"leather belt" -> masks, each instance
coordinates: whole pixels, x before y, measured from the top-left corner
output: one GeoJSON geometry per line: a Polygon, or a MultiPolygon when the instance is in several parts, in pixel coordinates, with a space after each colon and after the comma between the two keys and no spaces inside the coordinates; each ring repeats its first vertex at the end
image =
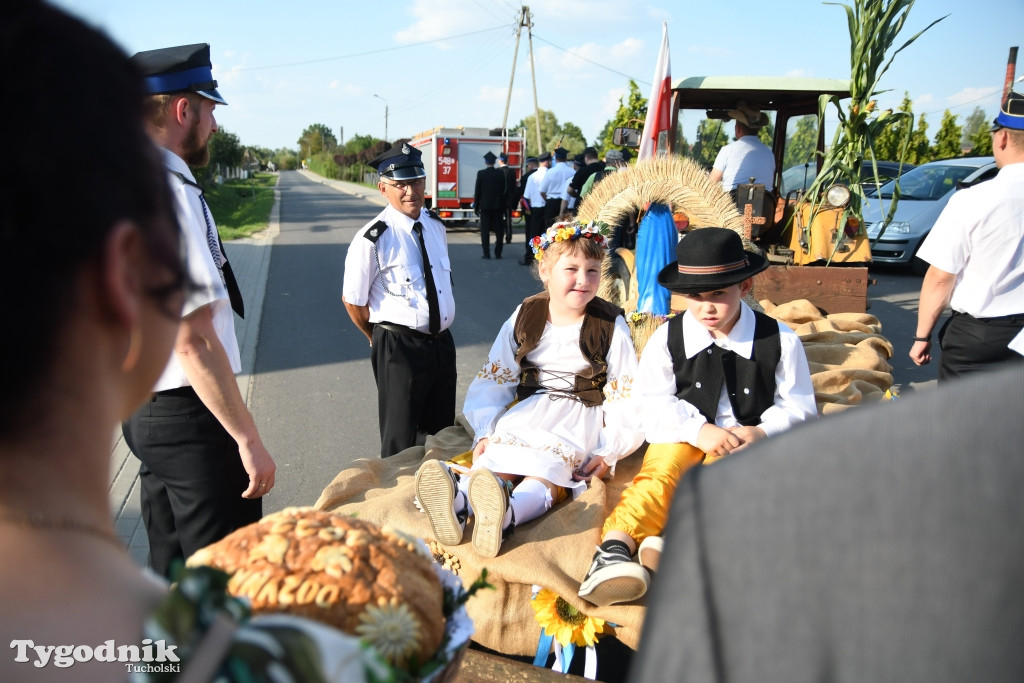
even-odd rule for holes
{"type": "Polygon", "coordinates": [[[403,325],[387,322],[376,322],[374,325],[395,333],[413,337],[415,338],[435,340],[444,334],[444,330],[436,334],[432,334],[413,329],[403,325]]]}
{"type": "Polygon", "coordinates": [[[155,392],[151,400],[155,400],[159,397],[197,398],[197,394],[192,386],[184,386],[182,387],[155,392]]]}

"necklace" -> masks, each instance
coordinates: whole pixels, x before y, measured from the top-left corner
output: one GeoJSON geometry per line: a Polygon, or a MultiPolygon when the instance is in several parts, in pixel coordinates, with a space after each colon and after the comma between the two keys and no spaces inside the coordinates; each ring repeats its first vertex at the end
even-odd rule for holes
{"type": "Polygon", "coordinates": [[[65,518],[51,518],[37,512],[27,513],[0,513],[0,522],[22,527],[53,531],[65,531],[85,534],[100,538],[115,545],[120,549],[124,550],[123,544],[116,535],[107,529],[65,518]]]}

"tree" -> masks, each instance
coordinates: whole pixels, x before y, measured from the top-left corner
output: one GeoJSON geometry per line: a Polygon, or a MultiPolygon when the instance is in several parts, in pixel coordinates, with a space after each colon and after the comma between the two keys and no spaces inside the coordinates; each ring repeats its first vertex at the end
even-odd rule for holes
{"type": "Polygon", "coordinates": [[[581,129],[575,123],[567,122],[561,125],[561,133],[563,137],[561,146],[569,151],[571,156],[581,153],[587,145],[586,141],[581,129]]]}
{"type": "Polygon", "coordinates": [[[970,151],[971,156],[985,156],[991,154],[991,138],[989,134],[989,119],[980,107],[976,107],[964,122],[962,146],[970,151]]]}
{"type": "Polygon", "coordinates": [[[595,141],[595,145],[598,149],[599,153],[616,147],[613,142],[614,129],[618,127],[635,128],[642,128],[647,112],[647,99],[643,97],[636,82],[631,79],[628,83],[629,92],[619,99],[619,108],[613,118],[609,120],[595,141]]]}
{"type": "Polygon", "coordinates": [[[957,116],[946,110],[943,115],[939,130],[936,134],[933,150],[933,156],[937,159],[957,158],[962,156],[962,150],[961,143],[963,135],[961,127],[957,125],[957,116]]]}
{"type": "Polygon", "coordinates": [[[548,110],[540,109],[540,125],[543,150],[538,150],[536,137],[537,119],[535,115],[528,115],[511,129],[525,128],[526,132],[526,156],[538,156],[545,151],[552,151],[563,136],[563,132],[554,113],[548,110]]]}
{"type": "Polygon", "coordinates": [[[337,146],[337,140],[330,128],[324,124],[317,123],[311,125],[305,129],[297,142],[300,148],[300,153],[305,157],[310,157],[319,153],[333,151],[337,146]]]}
{"type": "Polygon", "coordinates": [[[875,138],[875,159],[910,162],[910,158],[906,158],[914,124],[911,100],[906,90],[898,112],[904,115],[895,119],[891,125],[883,129],[875,138]]]}
{"type": "Polygon", "coordinates": [[[927,134],[928,126],[926,117],[923,113],[918,119],[916,128],[912,134],[908,146],[907,155],[905,161],[918,165],[931,161],[933,157],[927,134]]]}
{"type": "Polygon", "coordinates": [[[807,163],[813,160],[817,144],[817,116],[804,116],[797,119],[795,129],[785,144],[785,155],[783,161],[783,169],[798,165],[807,163]]]}
{"type": "Polygon", "coordinates": [[[238,136],[221,128],[211,136],[209,143],[210,161],[211,165],[217,165],[228,168],[240,166],[244,151],[238,136]]]}
{"type": "Polygon", "coordinates": [[[727,137],[724,133],[724,124],[722,120],[716,119],[704,119],[698,126],[696,137],[691,153],[694,160],[710,169],[720,149],[727,144],[727,137]]]}

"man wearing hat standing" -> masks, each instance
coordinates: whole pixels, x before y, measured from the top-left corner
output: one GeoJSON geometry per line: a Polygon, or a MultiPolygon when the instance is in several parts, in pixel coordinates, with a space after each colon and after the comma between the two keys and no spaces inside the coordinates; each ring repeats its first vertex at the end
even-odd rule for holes
{"type": "Polygon", "coordinates": [[[207,43],[138,52],[130,59],[143,74],[149,95],[145,104],[147,131],[162,151],[186,251],[190,283],[174,351],[154,390],[154,396],[122,425],[126,443],[140,460],[141,507],[150,545],[150,564],[156,572],[166,575],[175,559],[182,559],[240,527],[262,518],[262,497],[274,487],[276,469],[242,397],[234,375],[241,367],[232,311],[244,315],[243,302],[205,198],[189,167],[205,166],[209,160],[208,142],[218,128],[213,113],[215,106],[226,103],[216,88],[207,43]]]}
{"type": "Polygon", "coordinates": [[[550,152],[544,152],[537,158],[538,168],[527,177],[523,196],[530,208],[530,213],[525,232],[525,253],[523,258],[519,263],[525,266],[531,266],[535,261],[532,245],[533,238],[540,235],[546,228],[545,221],[545,201],[540,191],[541,184],[551,166],[551,156],[550,152]]]}
{"type": "Polygon", "coordinates": [[[545,211],[543,228],[538,234],[552,225],[562,211],[562,201],[568,198],[567,187],[575,172],[572,166],[567,162],[568,150],[559,147],[554,150],[555,164],[545,175],[539,189],[541,195],[545,203],[545,211]]]}
{"type": "Polygon", "coordinates": [[[605,169],[606,165],[605,162],[600,161],[595,147],[586,147],[583,152],[583,165],[573,176],[568,188],[568,195],[581,200],[584,195],[583,188],[591,177],[595,174],[605,169]]]}
{"type": "Polygon", "coordinates": [[[994,369],[1005,362],[1022,362],[1022,357],[1007,346],[1024,329],[1024,95],[1011,91],[991,127],[993,153],[999,172],[994,178],[978,185],[958,191],[952,196],[918,251],[918,256],[930,264],[923,280],[920,294],[916,335],[909,355],[915,364],[924,365],[931,361],[932,337],[938,320],[948,305],[954,313],[938,334],[941,353],[938,378],[941,382],[978,371],[994,369]]]}
{"type": "Polygon", "coordinates": [[[758,139],[758,131],[769,123],[768,115],[758,109],[739,102],[737,109],[728,111],[728,116],[735,121],[734,141],[721,149],[716,157],[710,176],[711,182],[721,182],[725,191],[732,192],[737,185],[747,183],[754,177],[754,183],[763,184],[766,191],[770,192],[774,187],[775,160],[772,151],[758,139]]]}
{"type": "Polygon", "coordinates": [[[426,436],[454,424],[456,384],[455,345],[449,328],[454,319],[455,307],[450,259],[448,253],[445,227],[435,213],[424,209],[425,171],[419,150],[401,141],[372,161],[379,173],[378,188],[389,204],[357,233],[348,249],[345,263],[342,298],[350,318],[370,342],[370,356],[378,391],[378,406],[382,458],[424,442],[426,436]]]}
{"type": "Polygon", "coordinates": [[[482,258],[490,260],[490,234],[494,234],[496,239],[494,250],[496,259],[501,259],[505,229],[503,218],[505,207],[506,179],[502,171],[495,167],[496,156],[490,150],[484,154],[485,167],[477,172],[474,194],[474,208],[479,218],[481,241],[483,251],[482,258]]]}
{"type": "Polygon", "coordinates": [[[505,209],[503,213],[503,223],[506,243],[511,243],[512,237],[512,213],[518,206],[521,195],[521,191],[517,181],[516,171],[508,165],[508,154],[503,152],[498,155],[497,166],[504,176],[505,180],[505,209]]]}
{"type": "Polygon", "coordinates": [[[686,232],[676,246],[677,259],[658,274],[658,284],[685,297],[687,310],[657,327],[644,348],[634,386],[648,447],[642,467],[602,527],[602,542],[580,587],[579,596],[598,606],[634,601],[646,592],[649,579],[647,568],[656,571],[661,552],[661,534],[667,520],[669,506],[680,478],[692,465],[711,462],[818,415],[807,359],[800,338],[785,324],[751,309],[743,300],[751,290],[753,276],[769,267],[765,257],[745,251],[739,234],[726,228],[709,227],[686,232]]]}

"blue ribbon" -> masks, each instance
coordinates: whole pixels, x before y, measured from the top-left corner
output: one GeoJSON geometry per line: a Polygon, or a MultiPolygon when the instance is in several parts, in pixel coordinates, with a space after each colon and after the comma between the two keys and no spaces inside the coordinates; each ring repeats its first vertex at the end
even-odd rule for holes
{"type": "Polygon", "coordinates": [[[541,628],[537,651],[533,662],[534,666],[542,667],[546,667],[547,659],[552,647],[553,635],[546,635],[543,628],[541,628]]]}
{"type": "Polygon", "coordinates": [[[212,76],[212,68],[207,65],[173,73],[149,76],[144,79],[149,94],[155,94],[177,92],[185,90],[196,84],[201,84],[209,88],[215,88],[216,84],[212,76]]]}
{"type": "Polygon", "coordinates": [[[569,670],[571,661],[574,655],[576,645],[571,642],[562,648],[562,673],[567,674],[569,670]]]}

